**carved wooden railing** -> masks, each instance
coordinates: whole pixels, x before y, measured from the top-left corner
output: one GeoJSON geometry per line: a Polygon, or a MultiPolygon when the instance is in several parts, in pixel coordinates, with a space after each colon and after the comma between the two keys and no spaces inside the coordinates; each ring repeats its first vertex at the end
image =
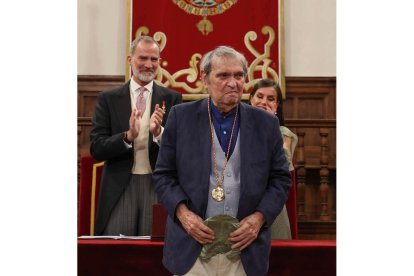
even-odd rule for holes
{"type": "Polygon", "coordinates": [[[328,130],[325,128],[320,128],[321,144],[321,157],[320,161],[321,165],[320,174],[320,185],[319,189],[320,193],[320,201],[321,209],[319,218],[323,221],[327,221],[330,220],[330,216],[328,212],[328,193],[329,189],[328,180],[329,175],[328,162],[328,144],[327,140],[328,134],[328,130]]]}
{"type": "MultiPolygon", "coordinates": [[[[318,221],[322,223],[324,228],[329,228],[329,224],[332,228],[336,227],[335,216],[336,197],[329,196],[334,191],[330,190],[335,187],[336,183],[330,183],[330,172],[336,169],[329,164],[329,132],[336,132],[336,119],[330,119],[310,120],[304,119],[302,120],[288,119],[285,124],[290,128],[295,130],[298,137],[298,143],[295,153],[294,166],[295,164],[297,183],[297,211],[299,224],[305,225],[303,228],[309,227],[309,222],[314,228],[318,223],[318,221]],[[319,133],[320,140],[319,142],[320,150],[319,161],[319,166],[312,165],[307,167],[306,158],[306,150],[305,137],[308,129],[313,129],[319,133]],[[318,184],[315,178],[311,179],[307,179],[307,172],[311,170],[318,172],[318,184]],[[329,201],[333,201],[333,207],[329,208],[329,201]]],[[[330,229],[331,234],[336,233],[335,229],[330,229]]]]}
{"type": "Polygon", "coordinates": [[[304,137],[306,133],[302,131],[297,131],[298,139],[298,143],[296,152],[297,160],[296,164],[297,188],[297,210],[298,220],[301,221],[307,220],[307,216],[305,210],[305,195],[306,191],[305,187],[306,183],[306,171],[305,167],[304,148],[304,137]]]}

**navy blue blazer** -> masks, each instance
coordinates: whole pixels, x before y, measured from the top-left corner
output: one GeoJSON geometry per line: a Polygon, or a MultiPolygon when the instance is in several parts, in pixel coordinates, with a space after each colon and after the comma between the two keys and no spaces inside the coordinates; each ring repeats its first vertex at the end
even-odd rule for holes
{"type": "MultiPolygon", "coordinates": [[[[201,251],[202,245],[188,235],[175,216],[176,206],[183,201],[187,201],[189,209],[204,219],[209,195],[209,179],[211,168],[211,140],[207,104],[207,99],[191,102],[172,107],[164,131],[159,154],[153,175],[154,181],[159,202],[165,207],[168,213],[163,260],[163,264],[171,273],[182,275],[189,271],[195,262],[201,251]]],[[[291,180],[287,162],[283,150],[283,141],[277,118],[260,109],[241,103],[239,107],[240,121],[239,130],[241,165],[240,180],[241,190],[237,218],[241,220],[255,211],[262,212],[266,220],[256,240],[241,252],[241,260],[247,275],[264,275],[268,272],[271,241],[270,226],[285,204],[291,184],[291,180]]]]}
{"type": "MultiPolygon", "coordinates": [[[[102,235],[112,210],[129,183],[131,176],[131,172],[134,160],[134,152],[132,148],[128,149],[123,142],[124,132],[129,129],[129,120],[131,113],[131,102],[129,86],[130,80],[123,85],[112,90],[102,92],[98,94],[95,113],[93,118],[90,136],[91,143],[90,148],[91,155],[97,160],[106,161],[103,169],[96,221],[95,226],[95,235],[102,235]]],[[[166,108],[166,112],[163,118],[162,126],[164,126],[168,117],[171,107],[182,102],[182,94],[158,85],[154,81],[151,104],[151,114],[153,114],[156,104],[161,105],[165,100],[166,108]]],[[[153,140],[153,136],[149,132],[148,146],[150,163],[153,170],[154,169],[159,147],[153,140]]]]}

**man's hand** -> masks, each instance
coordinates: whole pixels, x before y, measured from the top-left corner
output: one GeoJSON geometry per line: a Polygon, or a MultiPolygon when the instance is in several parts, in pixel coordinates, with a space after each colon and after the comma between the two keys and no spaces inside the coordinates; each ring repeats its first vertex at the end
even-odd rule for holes
{"type": "Polygon", "coordinates": [[[237,248],[242,250],[248,246],[256,239],[261,228],[265,221],[263,214],[257,211],[252,214],[244,218],[240,223],[241,227],[229,234],[229,239],[233,244],[232,249],[237,248]]]}
{"type": "Polygon", "coordinates": [[[164,116],[165,112],[164,110],[160,108],[158,104],[156,104],[155,107],[155,109],[150,119],[150,131],[154,136],[155,137],[159,136],[159,135],[161,131],[161,124],[163,120],[163,116],[164,116]]]}
{"type": "Polygon", "coordinates": [[[182,203],[177,206],[176,213],[177,218],[179,219],[182,225],[189,235],[202,244],[211,243],[215,238],[213,230],[204,224],[203,220],[197,215],[188,209],[184,203],[182,203]]]}
{"type": "Polygon", "coordinates": [[[131,113],[131,115],[129,121],[129,129],[127,132],[127,139],[132,142],[139,134],[141,123],[141,112],[136,110],[135,107],[134,109],[131,113]]]}

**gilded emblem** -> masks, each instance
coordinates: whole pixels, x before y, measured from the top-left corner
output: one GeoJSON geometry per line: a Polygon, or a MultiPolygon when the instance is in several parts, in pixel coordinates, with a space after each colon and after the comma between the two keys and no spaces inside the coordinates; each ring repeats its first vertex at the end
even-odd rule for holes
{"type": "Polygon", "coordinates": [[[212,190],[212,195],[213,199],[219,202],[223,200],[224,200],[224,189],[220,187],[217,187],[212,190]]]}
{"type": "Polygon", "coordinates": [[[223,13],[237,3],[238,0],[177,0],[173,0],[173,3],[183,10],[187,13],[203,17],[196,25],[197,29],[204,35],[207,35],[213,31],[213,23],[206,17],[216,15],[223,13]]]}

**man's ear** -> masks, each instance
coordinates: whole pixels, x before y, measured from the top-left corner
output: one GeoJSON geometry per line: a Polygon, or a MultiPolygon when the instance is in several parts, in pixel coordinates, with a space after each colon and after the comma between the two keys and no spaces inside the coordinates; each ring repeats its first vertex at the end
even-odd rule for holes
{"type": "Polygon", "coordinates": [[[200,80],[204,83],[208,82],[207,81],[207,76],[205,72],[203,71],[201,71],[200,80]]]}
{"type": "Polygon", "coordinates": [[[127,57],[128,64],[131,65],[131,62],[132,58],[129,54],[127,57]]]}

